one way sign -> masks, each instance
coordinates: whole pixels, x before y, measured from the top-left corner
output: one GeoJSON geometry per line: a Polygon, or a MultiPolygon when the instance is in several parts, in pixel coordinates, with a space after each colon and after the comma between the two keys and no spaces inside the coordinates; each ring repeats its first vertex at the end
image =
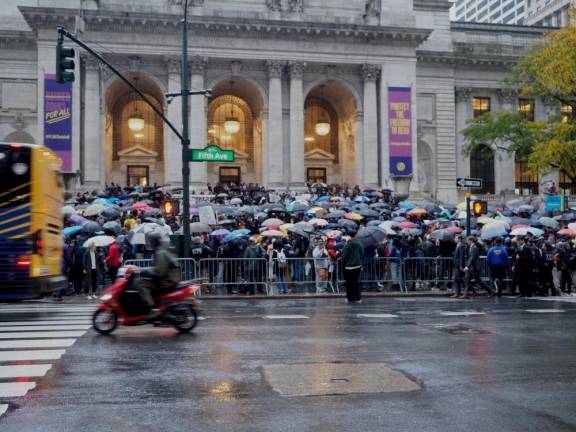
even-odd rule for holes
{"type": "Polygon", "coordinates": [[[457,187],[462,188],[470,188],[481,189],[482,187],[482,179],[468,178],[457,178],[457,187]]]}

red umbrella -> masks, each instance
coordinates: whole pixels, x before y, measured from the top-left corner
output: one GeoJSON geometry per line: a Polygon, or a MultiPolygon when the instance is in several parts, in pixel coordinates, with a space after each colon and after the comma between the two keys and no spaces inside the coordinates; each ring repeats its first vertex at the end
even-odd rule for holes
{"type": "Polygon", "coordinates": [[[447,232],[456,233],[456,234],[464,232],[463,231],[463,229],[457,226],[449,226],[451,227],[447,227],[446,230],[447,232]]]}
{"type": "Polygon", "coordinates": [[[569,228],[565,228],[560,230],[556,233],[559,235],[569,237],[575,237],[576,235],[576,233],[570,229],[569,228]]]}
{"type": "Polygon", "coordinates": [[[151,210],[151,208],[148,204],[140,202],[136,202],[138,203],[133,204],[132,208],[135,210],[140,211],[144,211],[151,210]]]}
{"type": "Polygon", "coordinates": [[[401,222],[398,224],[398,228],[403,229],[412,229],[417,227],[417,224],[414,223],[409,221],[403,221],[405,222],[401,222]]]}
{"type": "Polygon", "coordinates": [[[530,226],[531,225],[523,224],[518,224],[516,225],[515,225],[511,227],[511,231],[514,231],[515,229],[522,228],[529,228],[530,226]]]}

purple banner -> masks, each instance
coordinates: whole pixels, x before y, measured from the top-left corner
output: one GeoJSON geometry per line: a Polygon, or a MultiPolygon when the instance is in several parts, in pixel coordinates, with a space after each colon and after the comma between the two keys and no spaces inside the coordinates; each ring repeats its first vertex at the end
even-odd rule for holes
{"type": "Polygon", "coordinates": [[[412,127],[411,110],[412,106],[411,99],[411,88],[397,87],[389,87],[388,93],[389,137],[390,175],[408,175],[412,174],[412,127]]]}
{"type": "Polygon", "coordinates": [[[62,159],[62,172],[72,172],[72,83],[68,82],[63,84],[56,82],[54,74],[45,74],[44,87],[44,145],[56,153],[62,159]]]}

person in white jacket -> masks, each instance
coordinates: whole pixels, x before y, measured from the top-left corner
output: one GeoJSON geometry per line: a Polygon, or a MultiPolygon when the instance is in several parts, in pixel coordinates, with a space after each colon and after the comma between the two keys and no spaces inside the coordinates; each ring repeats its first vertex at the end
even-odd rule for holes
{"type": "Polygon", "coordinates": [[[330,260],[329,254],[327,249],[326,244],[324,239],[319,239],[314,249],[313,250],[312,255],[314,260],[316,288],[316,293],[322,293],[326,292],[328,283],[330,260]]]}

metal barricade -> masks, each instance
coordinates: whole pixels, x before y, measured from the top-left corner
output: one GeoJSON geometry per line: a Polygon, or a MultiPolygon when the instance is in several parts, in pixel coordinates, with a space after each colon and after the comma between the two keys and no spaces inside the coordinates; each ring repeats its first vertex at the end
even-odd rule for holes
{"type": "MultiPolygon", "coordinates": [[[[195,260],[190,258],[178,258],[177,261],[180,267],[181,271],[181,280],[185,281],[197,279],[197,264],[195,260]]],[[[153,267],[153,259],[134,259],[132,260],[128,260],[124,262],[123,266],[132,265],[141,268],[153,267]]]]}
{"type": "Polygon", "coordinates": [[[448,257],[435,257],[431,258],[421,257],[409,257],[404,259],[402,271],[403,275],[404,284],[406,291],[431,290],[447,289],[451,288],[454,276],[453,269],[452,258],[448,257]]]}
{"type": "Polygon", "coordinates": [[[197,268],[197,277],[200,281],[202,285],[202,289],[205,294],[218,295],[249,294],[264,294],[269,295],[268,280],[268,260],[263,258],[252,259],[238,258],[228,259],[214,258],[200,259],[197,268]]]}
{"type": "Polygon", "coordinates": [[[339,293],[336,266],[329,258],[316,259],[312,258],[287,258],[282,260],[275,259],[267,262],[269,290],[269,295],[288,294],[302,294],[339,293]]]}
{"type": "MultiPolygon", "coordinates": [[[[403,262],[401,258],[381,257],[371,260],[365,261],[360,275],[359,282],[362,286],[364,290],[393,291],[397,290],[402,291],[404,287],[402,270],[403,262]]],[[[344,272],[344,267],[340,258],[337,265],[338,273],[338,284],[345,285],[344,272]]]]}

